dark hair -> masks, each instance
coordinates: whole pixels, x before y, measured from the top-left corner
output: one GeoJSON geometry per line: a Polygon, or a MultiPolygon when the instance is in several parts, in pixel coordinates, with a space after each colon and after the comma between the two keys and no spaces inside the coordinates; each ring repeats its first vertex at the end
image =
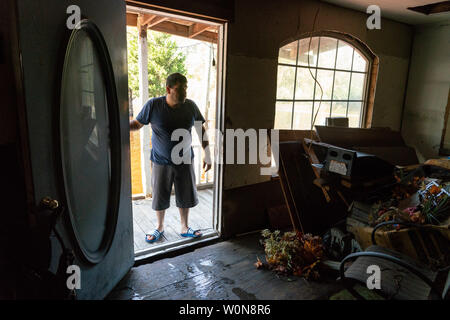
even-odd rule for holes
{"type": "Polygon", "coordinates": [[[183,75],[180,73],[173,73],[169,75],[166,80],[166,86],[171,87],[171,88],[177,84],[178,83],[183,84],[187,83],[187,78],[183,75]]]}

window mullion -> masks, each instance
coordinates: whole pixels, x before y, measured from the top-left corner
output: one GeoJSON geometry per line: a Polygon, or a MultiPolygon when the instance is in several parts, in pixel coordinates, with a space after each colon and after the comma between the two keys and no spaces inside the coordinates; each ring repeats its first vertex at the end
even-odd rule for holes
{"type": "MultiPolygon", "coordinates": [[[[339,102],[363,102],[366,100],[356,99],[352,99],[346,100],[348,99],[335,100],[327,99],[323,99],[319,101],[326,102],[332,102],[330,101],[339,102]]],[[[310,99],[296,99],[293,101],[298,102],[311,102],[314,100],[310,99]]],[[[292,99],[276,99],[277,102],[292,102],[292,99]]]]}
{"type": "Polygon", "coordinates": [[[336,68],[337,60],[338,48],[339,40],[337,40],[336,51],[335,55],[335,59],[333,73],[332,89],[331,94],[330,101],[331,99],[330,106],[330,118],[332,114],[333,100],[334,90],[335,78],[336,68]]]}
{"type": "MultiPolygon", "coordinates": [[[[332,71],[334,70],[344,72],[351,72],[363,74],[367,74],[368,72],[363,71],[359,71],[353,70],[355,71],[350,70],[340,69],[336,69],[324,67],[314,67],[320,70],[327,70],[332,71]]],[[[286,66],[291,66],[293,65],[283,63],[279,63],[279,65],[286,66]]],[[[308,68],[307,66],[303,65],[298,65],[299,68],[308,68]]]]}

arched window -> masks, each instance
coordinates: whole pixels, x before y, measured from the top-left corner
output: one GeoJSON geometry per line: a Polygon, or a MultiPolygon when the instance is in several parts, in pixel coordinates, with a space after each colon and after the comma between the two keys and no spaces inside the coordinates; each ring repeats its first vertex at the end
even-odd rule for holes
{"type": "Polygon", "coordinates": [[[274,129],[293,129],[310,130],[314,119],[314,125],[325,125],[326,117],[349,117],[349,127],[363,127],[365,115],[367,108],[369,80],[373,57],[372,52],[365,52],[362,46],[356,46],[329,32],[318,36],[302,38],[281,47],[279,51],[278,64],[276,107],[274,129]]]}

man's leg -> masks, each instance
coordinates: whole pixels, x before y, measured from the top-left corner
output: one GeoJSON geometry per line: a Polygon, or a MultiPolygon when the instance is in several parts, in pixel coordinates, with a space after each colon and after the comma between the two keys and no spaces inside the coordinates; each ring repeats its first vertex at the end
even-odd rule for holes
{"type": "MultiPolygon", "coordinates": [[[[158,225],[156,229],[160,232],[162,232],[164,229],[164,224],[165,210],[161,210],[159,211],[154,211],[156,212],[157,220],[158,225]]],[[[156,237],[153,235],[148,235],[147,238],[148,240],[152,240],[156,237]]]]}
{"type": "MultiPolygon", "coordinates": [[[[182,165],[174,167],[175,171],[174,183],[176,199],[176,206],[178,207],[180,214],[181,230],[181,234],[186,233],[189,227],[188,220],[189,213],[189,209],[197,205],[198,203],[195,174],[192,164],[182,164],[182,165]]],[[[195,235],[201,235],[201,232],[196,232],[195,235]]]]}
{"type": "MultiPolygon", "coordinates": [[[[173,179],[173,175],[172,171],[171,166],[155,164],[152,161],[152,175],[151,179],[152,189],[152,209],[156,212],[157,220],[157,227],[156,229],[160,232],[164,231],[164,223],[165,211],[170,205],[170,194],[172,187],[173,179]]],[[[146,239],[150,241],[156,238],[154,235],[149,234],[146,239]]]]}
{"type": "MultiPolygon", "coordinates": [[[[188,224],[189,208],[178,208],[180,213],[181,231],[181,233],[186,233],[188,229],[188,224]]],[[[202,232],[199,231],[195,232],[195,235],[201,235],[201,233],[202,232]]]]}

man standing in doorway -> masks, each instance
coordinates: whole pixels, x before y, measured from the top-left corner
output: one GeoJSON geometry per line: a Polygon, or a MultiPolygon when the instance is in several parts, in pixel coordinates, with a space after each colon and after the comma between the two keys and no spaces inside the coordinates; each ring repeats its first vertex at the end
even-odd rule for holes
{"type": "MultiPolygon", "coordinates": [[[[206,173],[211,167],[209,148],[207,139],[202,139],[206,133],[204,125],[205,120],[195,103],[191,99],[186,99],[187,81],[186,77],[179,73],[173,73],[166,78],[166,95],[153,98],[146,102],[141,111],[136,118],[130,121],[130,131],[139,130],[144,125],[151,124],[152,132],[152,145],[151,154],[152,176],[151,180],[152,188],[152,209],[156,211],[158,226],[152,233],[146,235],[146,241],[150,243],[158,241],[164,232],[164,222],[165,210],[170,207],[170,196],[173,184],[175,188],[176,205],[179,209],[181,224],[181,236],[198,238],[203,234],[198,230],[194,230],[188,226],[189,209],[198,204],[195,175],[192,163],[194,155],[189,139],[189,148],[183,148],[181,152],[190,152],[187,158],[191,160],[187,163],[175,164],[171,156],[172,150],[179,142],[172,140],[172,133],[178,129],[185,129],[191,136],[191,130],[194,125],[194,121],[202,121],[202,132],[200,138],[205,155],[203,166],[206,173]]],[[[187,154],[182,154],[184,160],[187,154]]]]}

